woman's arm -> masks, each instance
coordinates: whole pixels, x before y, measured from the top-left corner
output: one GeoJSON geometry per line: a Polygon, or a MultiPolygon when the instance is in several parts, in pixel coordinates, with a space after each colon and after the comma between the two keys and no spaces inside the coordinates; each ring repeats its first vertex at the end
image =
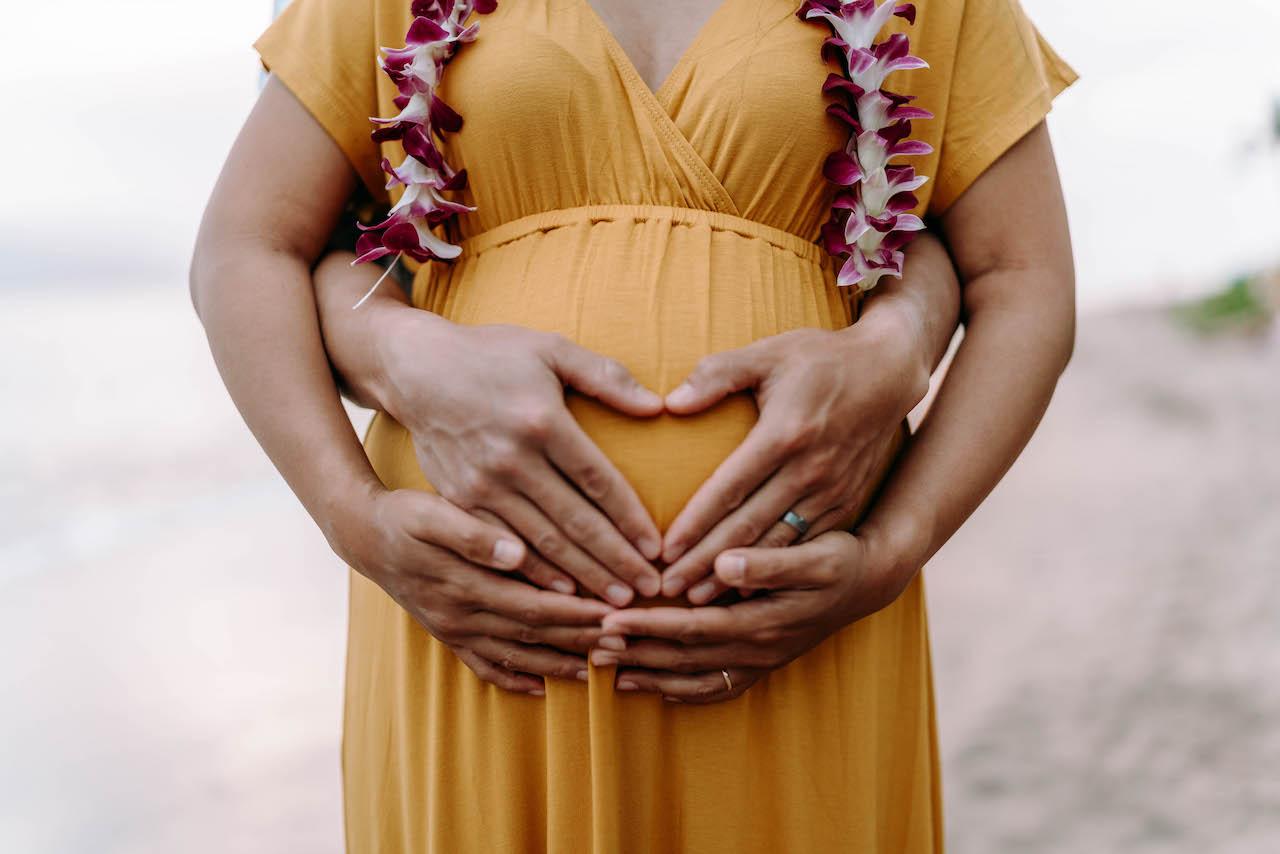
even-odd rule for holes
{"type": "Polygon", "coordinates": [[[619,681],[688,702],[711,702],[735,697],[770,670],[781,667],[843,627],[893,602],[924,564],[950,538],[1012,465],[1039,423],[1072,351],[1074,336],[1074,273],[1064,204],[1048,132],[1042,123],[1000,158],[944,215],[943,225],[964,285],[966,334],[935,403],[866,520],[855,533],[833,531],[791,548],[729,550],[716,557],[715,572],[724,583],[745,589],[768,589],[770,593],[725,607],[631,609],[608,615],[603,622],[608,633],[655,638],[627,642],[624,652],[592,652],[600,664],[622,663],[619,681]],[[728,692],[719,670],[726,666],[735,688],[728,692]]]}
{"type": "Polygon", "coordinates": [[[661,397],[641,387],[620,363],[589,351],[558,335],[516,326],[455,324],[431,312],[411,307],[400,289],[384,284],[355,312],[352,307],[378,278],[379,270],[349,266],[350,254],[334,252],[317,267],[314,282],[329,359],[353,400],[388,413],[411,433],[421,468],[432,486],[453,504],[517,531],[545,559],[535,583],[573,592],[573,580],[619,607],[629,603],[633,588],[648,596],[658,592],[658,573],[643,555],[656,556],[660,543],[658,531],[633,488],[578,424],[567,408],[563,389],[568,385],[634,417],[661,412],[661,397]]]}
{"type": "Polygon", "coordinates": [[[311,283],[311,265],[325,244],[342,204],[354,188],[354,173],[337,146],[281,83],[271,79],[228,156],[202,223],[191,267],[191,294],[222,378],[250,429],[340,556],[388,592],[434,635],[454,647],[481,677],[516,690],[540,691],[540,680],[516,676],[496,664],[508,658],[530,672],[575,676],[582,668],[582,657],[542,651],[534,658],[508,641],[541,637],[545,643],[584,651],[601,616],[610,609],[602,603],[537,589],[486,569],[523,570],[533,558],[519,540],[423,492],[386,491],[369,465],[340,402],[322,344],[311,283]]]}

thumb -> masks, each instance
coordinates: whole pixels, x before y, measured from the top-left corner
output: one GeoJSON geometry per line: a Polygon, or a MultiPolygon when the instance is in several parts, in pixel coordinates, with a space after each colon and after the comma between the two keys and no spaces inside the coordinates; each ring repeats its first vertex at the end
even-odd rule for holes
{"type": "Polygon", "coordinates": [[[850,549],[830,541],[824,536],[809,542],[781,548],[752,548],[728,550],[718,555],[714,565],[715,574],[725,584],[737,588],[782,589],[809,589],[827,587],[833,584],[843,575],[856,570],[857,558],[850,549]]]}
{"type": "Polygon", "coordinates": [[[662,411],[663,401],[659,395],[641,385],[626,367],[618,361],[595,353],[569,341],[564,341],[551,351],[551,367],[563,383],[615,409],[632,416],[652,416],[662,411]]]}
{"type": "Polygon", "coordinates": [[[744,347],[706,356],[700,360],[691,373],[681,385],[667,395],[665,402],[668,410],[676,414],[690,414],[704,410],[732,393],[757,386],[762,382],[770,362],[766,358],[762,341],[744,347]]]}

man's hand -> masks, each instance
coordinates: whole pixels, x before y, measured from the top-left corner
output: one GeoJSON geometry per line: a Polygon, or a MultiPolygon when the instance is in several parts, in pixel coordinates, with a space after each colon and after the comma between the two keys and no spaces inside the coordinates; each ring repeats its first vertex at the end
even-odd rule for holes
{"type": "Polygon", "coordinates": [[[749,545],[782,546],[800,537],[798,530],[778,520],[791,509],[810,523],[809,538],[833,529],[857,510],[874,487],[874,475],[904,418],[927,391],[930,365],[906,324],[894,326],[886,313],[876,322],[862,322],[838,331],[807,329],[793,331],[703,359],[684,385],[667,396],[667,408],[682,415],[703,410],[734,391],[754,388],[760,409],[760,419],[746,438],[695,494],[668,530],[663,558],[673,562],[664,572],[663,593],[674,597],[689,588],[689,601],[700,605],[720,595],[726,588],[709,575],[713,559],[725,549],[749,545]]]}
{"type": "Polygon", "coordinates": [[[544,694],[543,677],[586,680],[586,653],[602,636],[600,621],[614,609],[596,600],[543,590],[502,574],[530,570],[530,565],[539,561],[520,540],[498,525],[491,525],[429,493],[411,490],[381,491],[348,503],[351,512],[328,525],[331,546],[353,567],[382,588],[424,628],[458,655],[481,679],[507,690],[538,695],[544,694]]]}
{"type": "Polygon", "coordinates": [[[926,539],[914,535],[896,545],[874,535],[862,537],[836,530],[792,547],[735,549],[719,556],[714,567],[721,582],[740,589],[768,590],[738,603],[723,606],[634,608],[611,613],[602,620],[608,645],[625,650],[595,649],[590,660],[598,666],[619,665],[615,683],[618,690],[657,692],[674,702],[709,703],[736,698],[772,670],[781,668],[844,627],[887,606],[903,591],[920,565],[913,556],[926,539]],[[729,673],[732,691],[720,671],[729,673]]]}

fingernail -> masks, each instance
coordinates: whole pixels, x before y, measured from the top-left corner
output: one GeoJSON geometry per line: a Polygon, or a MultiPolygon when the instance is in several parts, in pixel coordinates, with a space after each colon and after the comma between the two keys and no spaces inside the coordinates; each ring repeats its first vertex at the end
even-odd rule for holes
{"type": "Polygon", "coordinates": [[[601,650],[592,650],[590,658],[592,664],[602,667],[609,666],[617,663],[617,656],[612,653],[601,650]]]}
{"type": "Polygon", "coordinates": [[[742,581],[745,576],[746,559],[740,555],[722,555],[717,561],[717,567],[720,577],[727,583],[736,584],[742,581]]]}
{"type": "Polygon", "coordinates": [[[668,406],[679,407],[685,406],[691,403],[694,395],[694,388],[685,382],[667,395],[666,402],[668,406]]]}
{"type": "Polygon", "coordinates": [[[584,669],[577,672],[576,677],[579,681],[586,682],[589,680],[589,674],[587,670],[584,669]]]}
{"type": "Polygon", "coordinates": [[[634,592],[629,588],[619,584],[608,586],[606,593],[606,598],[613,604],[620,607],[627,605],[631,600],[634,592]]]}
{"type": "Polygon", "coordinates": [[[565,579],[559,579],[551,583],[552,589],[564,594],[571,595],[576,594],[576,587],[574,583],[565,579]]]}
{"type": "Polygon", "coordinates": [[[664,696],[663,698],[666,702],[679,704],[683,703],[683,701],[674,697],[664,696]]]}
{"type": "Polygon", "coordinates": [[[695,604],[701,604],[710,599],[715,591],[716,585],[714,581],[704,581],[691,588],[688,594],[689,600],[695,604]]]}
{"type": "Polygon", "coordinates": [[[531,689],[529,692],[531,696],[544,697],[545,695],[545,690],[541,689],[531,689]]]}
{"type": "Polygon", "coordinates": [[[661,591],[662,583],[660,577],[653,575],[645,575],[636,583],[640,593],[645,596],[650,597],[658,595],[661,591]]]}
{"type": "Polygon", "coordinates": [[[630,680],[622,680],[617,683],[617,690],[622,691],[634,691],[638,690],[638,685],[630,680]]]}
{"type": "Polygon", "coordinates": [[[522,549],[520,544],[508,539],[500,539],[494,544],[492,555],[493,562],[499,566],[512,567],[518,566],[522,558],[522,549]]]}
{"type": "Polygon", "coordinates": [[[600,648],[619,652],[626,650],[626,641],[621,637],[613,635],[603,635],[596,643],[600,648]]]}

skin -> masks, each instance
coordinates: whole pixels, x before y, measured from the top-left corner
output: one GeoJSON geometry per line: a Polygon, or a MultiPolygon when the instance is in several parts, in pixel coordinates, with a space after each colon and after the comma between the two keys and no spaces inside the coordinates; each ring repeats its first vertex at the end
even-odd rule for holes
{"type": "Polygon", "coordinates": [[[811,649],[835,631],[889,604],[977,507],[1014,462],[1039,423],[1072,352],[1074,337],[1074,272],[1061,189],[1047,129],[1042,123],[998,160],[945,214],[942,224],[963,283],[966,334],[935,403],[869,515],[856,532],[833,531],[791,548],[728,549],[716,558],[715,573],[725,584],[767,590],[767,594],[736,604],[692,609],[662,608],[622,610],[604,617],[604,627],[625,641],[626,650],[592,652],[595,664],[619,664],[618,689],[655,691],[676,702],[716,702],[738,696],[766,674],[811,649]],[[721,669],[729,674],[733,688],[727,688],[721,669]]]}
{"type": "Polygon", "coordinates": [[[630,59],[646,84],[656,90],[677,63],[698,31],[722,4],[722,0],[646,0],[642,4],[629,0],[583,0],[592,7],[630,59]]]}
{"type": "Polygon", "coordinates": [[[547,644],[583,649],[599,635],[601,618],[612,608],[600,601],[541,589],[491,572],[537,574],[537,557],[505,529],[473,518],[465,525],[444,498],[415,492],[386,490],[373,472],[342,407],[317,322],[311,272],[357,179],[338,147],[281,83],[270,80],[234,145],[212,195],[200,228],[191,268],[191,292],[221,376],[248,426],[341,558],[393,595],[424,627],[450,645],[482,677],[511,690],[541,692],[541,679],[515,675],[526,665],[576,677],[581,659],[550,651],[556,662],[530,661],[528,646],[547,644]],[[575,643],[565,643],[565,628],[580,630],[575,643]],[[501,595],[480,578],[502,585],[501,595]]]}
{"type": "MultiPolygon", "coordinates": [[[[477,573],[493,578],[492,568],[552,580],[556,571],[491,517],[466,528],[462,540],[447,534],[460,527],[448,501],[418,493],[388,492],[376,483],[339,407],[315,329],[313,296],[299,289],[355,180],[336,148],[282,88],[272,83],[241,136],[210,204],[193,264],[192,291],[221,371],[246,420],[342,557],[389,592],[427,628],[455,649],[480,677],[509,689],[540,693],[540,675],[579,676],[581,660],[567,653],[592,646],[629,656],[618,687],[661,691],[672,700],[711,701],[735,696],[760,675],[849,622],[891,600],[919,566],[973,508],[1015,456],[1040,416],[1015,400],[1001,432],[983,436],[991,449],[980,465],[967,460],[973,444],[961,404],[952,404],[961,426],[926,428],[943,437],[913,448],[908,458],[918,459],[903,499],[902,470],[858,537],[834,531],[791,549],[738,550],[721,556],[715,567],[720,581],[744,589],[769,588],[768,594],[728,608],[682,609],[684,629],[662,623],[665,609],[611,614],[609,606],[516,583],[498,593],[475,583],[477,573]],[[937,495],[925,488],[948,482],[928,462],[966,458],[969,481],[937,495]],[[727,693],[718,667],[729,664],[735,688],[727,693]],[[288,158],[273,153],[282,138],[290,141],[288,158]],[[734,576],[733,557],[743,557],[743,576],[734,576]]],[[[984,345],[967,345],[970,365],[997,350],[999,324],[989,319],[984,345]]],[[[1039,385],[1018,373],[1015,390],[1032,398],[1054,372],[1036,369],[1044,360],[1029,359],[1039,385]]],[[[1054,338],[1044,338],[1043,316],[1029,311],[1027,330],[1041,327],[1028,346],[1052,353],[1054,338]]],[[[1000,262],[968,278],[968,288],[1010,272],[1007,251],[1000,262]]],[[[622,396],[636,393],[615,371],[587,369],[622,396]]],[[[946,231],[957,254],[967,230],[947,222],[946,231]]],[[[966,304],[1006,312],[1017,305],[966,298],[966,304]]],[[[970,384],[982,387],[989,375],[971,366],[970,384]]],[[[977,416],[1000,414],[991,399],[977,416]]],[[[1037,216],[1014,220],[1005,227],[1012,232],[1037,216]]],[[[550,370],[566,361],[551,354],[544,361],[550,370]]],[[[563,341],[540,345],[563,353],[563,341]]],[[[1061,320],[1061,312],[1048,311],[1048,323],[1061,320]]],[[[1005,204],[999,190],[991,205],[1005,204]]]]}

